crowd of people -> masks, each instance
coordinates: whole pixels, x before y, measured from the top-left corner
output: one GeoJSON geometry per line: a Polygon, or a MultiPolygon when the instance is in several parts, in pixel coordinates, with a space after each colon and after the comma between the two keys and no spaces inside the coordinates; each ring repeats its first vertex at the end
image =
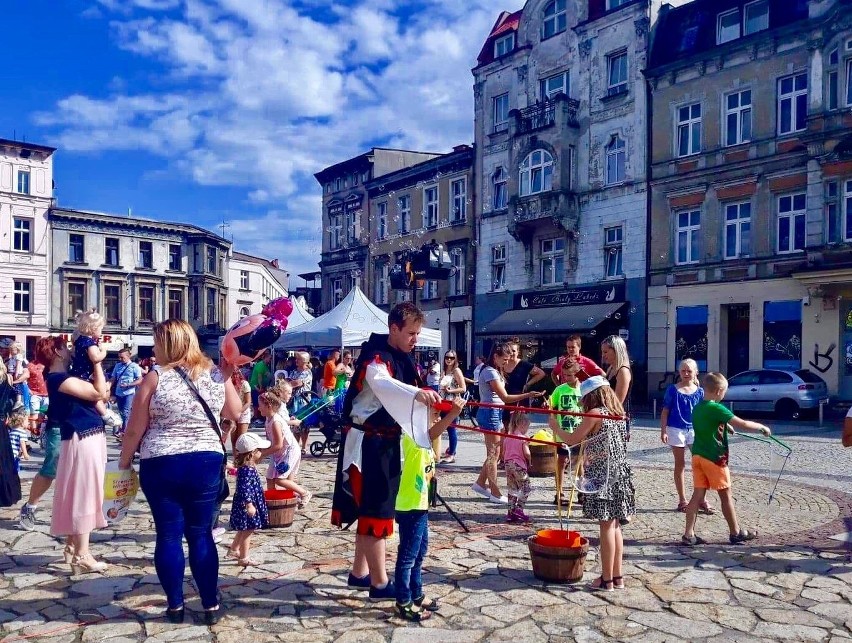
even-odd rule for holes
{"type": "MultiPolygon", "coordinates": [[[[562,494],[565,479],[578,495],[585,515],[599,523],[601,572],[590,588],[607,592],[623,587],[623,529],[635,514],[635,491],[627,455],[630,438],[630,394],[634,377],[625,341],[614,335],[600,343],[602,367],[581,353],[582,337],[572,334],[550,377],[556,389],[545,394],[547,372],[522,358],[518,341],[496,342],[466,377],[454,349],[420,367],[411,357],[423,324],[423,312],[408,302],[390,311],[388,335],[373,334],[356,357],[349,351],[330,350],[323,361],[302,350],[274,364],[271,350],[244,370],[223,362],[217,366],[201,351],[195,331],[185,321],[169,320],[155,325],[153,358],[138,365],[124,349],[107,375],[99,340],[104,321],[94,310],[80,314],[72,351],[59,335],[40,338],[31,362],[17,343],[0,343],[0,415],[7,425],[0,438],[0,506],[13,506],[22,500],[17,471],[29,434],[39,433],[45,458],[20,509],[20,527],[34,530],[40,501],[55,483],[49,533],[64,540],[64,557],[74,573],[103,572],[108,566],[89,551],[89,534],[107,525],[103,514],[106,438],[111,402],[119,411],[114,433],[122,445],[118,468],[127,471],[138,457],[140,481],[156,530],[155,568],[167,600],[166,618],[175,624],[184,621],[185,539],[190,568],[209,625],[220,619],[217,542],[225,531],[218,523],[223,502],[232,494],[229,526],[235,534],[226,555],[244,567],[258,564],[251,557],[252,534],[270,525],[265,492],[290,492],[303,509],[314,495],[297,480],[310,428],[304,413],[320,405],[333,405],[340,417],[342,433],[335,478],[331,523],[342,528],[357,523],[349,587],[368,591],[371,600],[394,600],[398,616],[415,623],[428,619],[439,603],[425,596],[420,568],[428,549],[428,512],[436,465],[454,463],[458,444],[456,422],[471,401],[477,402],[472,424],[484,433],[485,458],[471,489],[489,501],[506,507],[508,523],[526,523],[531,455],[527,441],[532,421],[525,407],[537,400],[546,411],[557,459],[555,504],[569,503],[562,494]],[[398,524],[400,543],[393,579],[387,572],[385,541],[398,524]],[[499,469],[505,469],[506,495],[500,487],[499,469]],[[263,436],[249,430],[252,423],[263,427],[263,436]],[[450,443],[444,452],[440,438],[446,432],[450,443]]],[[[754,539],[755,532],[738,524],[727,463],[729,429],[770,433],[765,426],[738,418],[721,404],[728,384],[721,375],[709,373],[700,387],[696,363],[685,359],[679,370],[680,380],[666,391],[660,439],[673,450],[677,510],[685,512],[684,546],[704,543],[694,531],[698,512],[713,513],[705,492],[717,490],[733,544],[754,539]],[[691,447],[694,490],[688,502],[684,475],[686,447],[691,447]]]]}

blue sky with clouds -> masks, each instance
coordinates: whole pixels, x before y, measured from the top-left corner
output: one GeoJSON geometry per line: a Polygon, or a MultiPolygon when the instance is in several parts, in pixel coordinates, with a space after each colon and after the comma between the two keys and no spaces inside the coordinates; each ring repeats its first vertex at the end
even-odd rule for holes
{"type": "Polygon", "coordinates": [[[312,173],[378,144],[442,152],[472,139],[473,104],[471,66],[500,9],[517,10],[523,0],[154,0],[11,0],[4,13],[5,44],[14,64],[6,66],[7,89],[0,114],[0,137],[21,139],[55,146],[56,195],[63,206],[110,212],[197,223],[213,230],[224,218],[239,250],[279,260],[293,273],[315,269],[320,247],[320,191],[312,173]]]}

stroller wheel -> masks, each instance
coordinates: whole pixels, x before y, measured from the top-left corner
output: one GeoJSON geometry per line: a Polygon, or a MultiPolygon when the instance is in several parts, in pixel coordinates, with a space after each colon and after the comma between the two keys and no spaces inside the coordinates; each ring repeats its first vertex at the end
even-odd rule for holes
{"type": "Polygon", "coordinates": [[[326,445],[328,451],[332,454],[338,454],[340,447],[340,441],[336,440],[329,440],[326,445]]]}
{"type": "Polygon", "coordinates": [[[323,442],[317,441],[311,443],[310,448],[310,452],[313,457],[318,457],[324,454],[325,448],[323,442]]]}

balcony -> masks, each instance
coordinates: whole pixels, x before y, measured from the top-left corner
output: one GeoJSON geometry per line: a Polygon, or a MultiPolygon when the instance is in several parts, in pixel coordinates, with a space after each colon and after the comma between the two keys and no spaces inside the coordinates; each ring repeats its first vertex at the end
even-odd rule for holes
{"type": "Polygon", "coordinates": [[[546,192],[526,197],[515,196],[510,199],[509,210],[514,213],[508,224],[508,233],[519,242],[531,237],[537,225],[541,222],[550,221],[560,228],[567,231],[577,231],[579,223],[579,209],[577,195],[569,190],[546,192]]]}
{"type": "Polygon", "coordinates": [[[514,116],[514,136],[525,135],[554,126],[579,128],[578,113],[580,104],[578,100],[569,98],[564,94],[558,94],[553,99],[540,102],[520,110],[512,110],[510,115],[514,116]]]}

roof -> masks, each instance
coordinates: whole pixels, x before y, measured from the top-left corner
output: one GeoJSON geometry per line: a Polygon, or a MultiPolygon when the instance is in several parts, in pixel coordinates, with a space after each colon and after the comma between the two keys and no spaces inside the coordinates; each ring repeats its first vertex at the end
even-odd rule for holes
{"type": "Polygon", "coordinates": [[[667,4],[661,8],[654,29],[647,74],[652,76],[654,69],[677,61],[693,58],[721,47],[730,47],[747,40],[765,35],[767,32],[808,18],[808,0],[769,0],[769,29],[752,34],[718,45],[716,44],[718,15],[737,8],[742,12],[744,6],[750,0],[694,0],[677,8],[667,4]]]}
{"type": "Polygon", "coordinates": [[[437,169],[445,173],[468,169],[472,169],[475,159],[473,146],[466,144],[454,146],[453,151],[420,162],[380,176],[365,183],[368,194],[373,195],[374,188],[381,186],[390,191],[405,186],[407,182],[414,182],[423,175],[433,175],[437,169]]]}
{"type": "Polygon", "coordinates": [[[49,155],[56,151],[56,148],[42,145],[8,139],[4,139],[0,138],[0,147],[14,147],[18,148],[44,152],[49,155]]]}
{"type": "Polygon", "coordinates": [[[483,65],[494,61],[494,50],[493,43],[495,39],[510,32],[517,32],[520,22],[522,14],[522,9],[513,13],[503,11],[497,19],[488,36],[477,59],[479,65],[483,65]]]}
{"type": "Polygon", "coordinates": [[[376,151],[384,151],[423,154],[430,154],[430,152],[397,148],[378,147],[374,147],[369,151],[327,167],[314,174],[317,181],[321,184],[325,183],[327,180],[335,178],[345,171],[349,171],[354,167],[367,169],[371,164],[376,151]]]}

